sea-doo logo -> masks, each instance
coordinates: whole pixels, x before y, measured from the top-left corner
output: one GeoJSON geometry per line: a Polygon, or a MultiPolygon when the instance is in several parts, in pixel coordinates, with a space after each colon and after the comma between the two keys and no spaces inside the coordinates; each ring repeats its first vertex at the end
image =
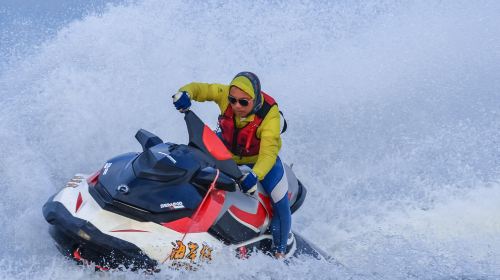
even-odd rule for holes
{"type": "Polygon", "coordinates": [[[129,190],[129,187],[126,185],[122,185],[124,184],[120,185],[117,187],[117,191],[118,191],[124,194],[128,194],[129,190]]]}
{"type": "Polygon", "coordinates": [[[178,202],[164,203],[160,205],[160,208],[164,208],[177,209],[181,209],[185,208],[182,201],[180,201],[178,202]]]}

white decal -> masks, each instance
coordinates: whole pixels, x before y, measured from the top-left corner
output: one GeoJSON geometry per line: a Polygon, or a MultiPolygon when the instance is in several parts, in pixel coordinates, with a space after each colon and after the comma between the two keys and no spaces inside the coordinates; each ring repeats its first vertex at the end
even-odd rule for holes
{"type": "Polygon", "coordinates": [[[112,163],[106,163],[103,168],[104,168],[103,175],[106,175],[108,171],[109,168],[111,167],[112,163]]]}
{"type": "Polygon", "coordinates": [[[160,208],[166,208],[177,209],[181,209],[185,208],[182,201],[180,201],[178,202],[164,203],[160,205],[160,208]]]}
{"type": "Polygon", "coordinates": [[[176,164],[176,160],[171,156],[168,154],[162,152],[158,152],[158,153],[166,156],[172,163],[176,164]]]}

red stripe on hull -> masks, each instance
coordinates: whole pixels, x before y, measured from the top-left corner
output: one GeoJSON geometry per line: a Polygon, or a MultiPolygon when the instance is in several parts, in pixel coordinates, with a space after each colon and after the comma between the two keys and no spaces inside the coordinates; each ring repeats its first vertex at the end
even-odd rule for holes
{"type": "Polygon", "coordinates": [[[76,204],[75,213],[78,212],[78,211],[80,208],[83,202],[83,199],[81,194],[79,191],[79,194],[77,198],[76,204]]]}
{"type": "Polygon", "coordinates": [[[206,201],[199,210],[197,216],[194,220],[188,217],[183,218],[175,221],[166,223],[161,224],[166,227],[176,231],[180,233],[191,233],[206,232],[213,224],[218,215],[221,210],[225,200],[225,191],[219,190],[213,190],[210,194],[206,201]]]}
{"type": "Polygon", "coordinates": [[[239,219],[244,222],[256,228],[258,228],[262,226],[266,220],[266,216],[272,217],[272,212],[269,197],[259,194],[260,197],[265,204],[259,203],[257,211],[255,214],[250,213],[242,210],[235,206],[231,206],[229,210],[239,219]]]}

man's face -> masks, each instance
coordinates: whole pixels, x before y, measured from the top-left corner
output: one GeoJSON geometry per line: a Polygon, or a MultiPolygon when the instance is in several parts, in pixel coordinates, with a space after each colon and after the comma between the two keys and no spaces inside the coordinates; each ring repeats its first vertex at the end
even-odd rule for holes
{"type": "Polygon", "coordinates": [[[229,95],[231,97],[233,97],[238,100],[238,101],[233,104],[234,103],[229,102],[230,105],[233,110],[233,111],[237,117],[245,117],[249,115],[252,110],[254,102],[254,100],[245,92],[239,88],[235,86],[232,86],[230,90],[229,95]],[[239,100],[244,99],[248,101],[248,105],[246,106],[242,106],[239,101],[239,100]]]}

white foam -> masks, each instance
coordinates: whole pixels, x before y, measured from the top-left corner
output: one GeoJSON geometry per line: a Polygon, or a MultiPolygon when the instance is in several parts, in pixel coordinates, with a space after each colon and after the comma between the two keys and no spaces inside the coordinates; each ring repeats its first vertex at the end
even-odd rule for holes
{"type": "MultiPolygon", "coordinates": [[[[5,245],[1,253],[0,274],[6,278],[63,279],[69,270],[77,278],[93,277],[95,273],[66,263],[49,241],[46,224],[40,212],[44,201],[76,172],[91,173],[113,155],[141,149],[132,136],[140,128],[145,128],[172,142],[185,142],[187,138],[182,116],[173,109],[170,95],[186,82],[199,81],[227,83],[240,70],[251,70],[260,75],[264,89],[276,97],[288,120],[289,130],[283,137],[282,159],[295,163],[294,170],[309,189],[307,201],[294,217],[294,228],[340,260],[348,269],[303,259],[296,266],[285,267],[262,256],[246,262],[233,261],[221,262],[194,274],[164,272],[158,277],[185,278],[291,278],[297,276],[320,279],[338,278],[399,279],[500,275],[498,212],[498,181],[500,177],[500,112],[497,107],[500,102],[499,4],[491,2],[472,3],[457,1],[401,4],[390,1],[371,1],[360,3],[247,3],[243,1],[202,3],[150,0],[124,6],[110,7],[108,11],[64,26],[54,38],[50,37],[29,56],[10,65],[0,78],[0,202],[1,214],[0,241],[5,245]]],[[[195,104],[193,109],[211,125],[215,126],[217,110],[215,105],[195,104]]],[[[110,277],[140,278],[138,274],[116,273],[110,277]]]]}

